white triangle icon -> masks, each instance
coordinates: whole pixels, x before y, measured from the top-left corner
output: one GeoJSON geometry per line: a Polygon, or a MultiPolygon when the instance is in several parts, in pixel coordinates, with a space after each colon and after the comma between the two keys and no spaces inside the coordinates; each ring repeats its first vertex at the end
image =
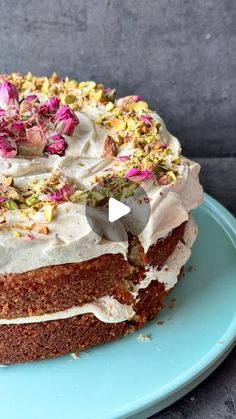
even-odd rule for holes
{"type": "Polygon", "coordinates": [[[110,198],[109,200],[108,213],[108,218],[110,222],[113,222],[117,220],[131,212],[131,211],[130,207],[117,200],[113,198],[110,198]]]}

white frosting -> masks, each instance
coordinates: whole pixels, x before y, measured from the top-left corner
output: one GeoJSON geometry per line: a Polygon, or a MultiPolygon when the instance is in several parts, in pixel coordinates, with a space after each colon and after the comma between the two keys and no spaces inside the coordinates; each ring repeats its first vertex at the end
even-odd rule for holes
{"type": "MultiPolygon", "coordinates": [[[[0,324],[20,324],[35,323],[54,320],[65,319],[79,315],[89,313],[93,313],[95,317],[104,322],[109,323],[116,323],[132,319],[136,315],[132,305],[122,304],[110,296],[106,296],[78,307],[73,307],[69,309],[53,313],[36,316],[25,317],[13,319],[0,319],[0,324]]],[[[183,240],[185,242],[179,241],[173,253],[167,260],[165,264],[159,271],[157,267],[152,266],[148,266],[143,279],[139,284],[135,285],[130,282],[127,284],[129,289],[136,301],[138,300],[138,290],[147,288],[151,282],[157,280],[165,285],[165,289],[169,290],[177,283],[181,268],[187,261],[191,254],[191,250],[190,248],[194,242],[197,234],[197,227],[192,217],[191,217],[186,226],[183,240]]]]}
{"type": "MultiPolygon", "coordinates": [[[[126,233],[121,223],[120,227],[124,240],[116,243],[99,238],[91,229],[86,219],[83,205],[68,202],[58,206],[55,219],[50,225],[50,233],[45,235],[33,233],[35,239],[29,242],[23,237],[15,237],[0,226],[0,274],[15,273],[20,273],[46,266],[85,261],[107,253],[121,253],[126,257],[128,245],[126,233]]],[[[14,176],[16,185],[25,185],[35,177],[44,177],[49,175],[52,170],[60,169],[63,176],[75,179],[83,190],[91,186],[91,178],[96,174],[100,174],[113,165],[113,160],[109,158],[101,158],[101,154],[105,137],[107,135],[105,130],[96,125],[94,121],[101,110],[88,109],[83,113],[78,113],[80,123],[76,128],[73,137],[65,137],[68,145],[65,156],[35,157],[33,159],[21,157],[10,159],[0,158],[0,173],[6,176],[14,176]]],[[[145,252],[158,239],[165,236],[173,229],[188,219],[188,212],[199,204],[202,199],[202,189],[198,181],[199,165],[184,158],[183,163],[179,168],[181,177],[177,179],[176,183],[159,187],[151,181],[143,182],[142,185],[146,190],[150,198],[151,214],[149,221],[139,238],[145,252]]],[[[45,223],[42,213],[38,213],[29,220],[23,219],[18,211],[8,211],[8,224],[20,223],[29,225],[29,222],[45,223]]],[[[180,149],[179,141],[167,132],[162,120],[161,133],[164,141],[170,144],[173,153],[177,155],[180,149]]],[[[123,150],[120,154],[127,154],[127,150],[123,150]]]]}

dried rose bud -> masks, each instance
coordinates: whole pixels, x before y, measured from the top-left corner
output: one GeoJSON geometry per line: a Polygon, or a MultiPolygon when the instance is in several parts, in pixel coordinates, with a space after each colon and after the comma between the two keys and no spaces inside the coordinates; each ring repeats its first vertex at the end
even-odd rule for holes
{"type": "Polygon", "coordinates": [[[153,118],[149,115],[142,114],[141,116],[140,114],[140,120],[146,124],[147,125],[151,126],[152,124],[152,122],[153,118]]]}
{"type": "Polygon", "coordinates": [[[142,100],[141,96],[137,95],[134,95],[133,98],[135,102],[138,102],[142,100]]]}
{"type": "Polygon", "coordinates": [[[56,121],[55,127],[56,131],[57,131],[62,134],[68,135],[72,135],[76,126],[79,124],[79,120],[75,114],[72,110],[68,105],[63,105],[61,106],[60,106],[55,116],[55,123],[56,121]]]}
{"type": "Polygon", "coordinates": [[[39,111],[42,115],[46,115],[55,113],[58,110],[60,103],[59,99],[56,97],[52,97],[49,99],[40,106],[39,111]]]}
{"type": "Polygon", "coordinates": [[[5,109],[6,109],[10,106],[11,107],[18,106],[19,96],[18,91],[15,85],[6,80],[4,80],[2,84],[0,86],[0,108],[5,109]]]}
{"type": "Polygon", "coordinates": [[[110,136],[108,135],[105,140],[104,143],[102,154],[102,157],[116,157],[117,155],[118,150],[117,149],[117,144],[115,140],[110,136]]]}
{"type": "Polygon", "coordinates": [[[0,110],[0,121],[4,119],[2,118],[4,118],[6,113],[5,110],[1,109],[0,110]]]}
{"type": "Polygon", "coordinates": [[[26,130],[26,136],[18,139],[17,144],[19,148],[20,154],[26,155],[30,154],[31,155],[43,155],[43,152],[46,145],[46,140],[45,135],[42,128],[39,126],[34,126],[26,130]]]}
{"type": "Polygon", "coordinates": [[[65,140],[64,137],[59,134],[55,134],[50,137],[50,141],[53,141],[45,147],[45,151],[47,154],[54,155],[64,156],[67,145],[65,140]]]}
{"type": "Polygon", "coordinates": [[[46,144],[46,139],[42,129],[40,126],[34,126],[26,130],[26,134],[27,142],[29,146],[36,147],[44,149],[44,148],[46,144]]]}
{"type": "Polygon", "coordinates": [[[10,158],[15,157],[17,153],[17,149],[16,142],[6,134],[0,134],[0,155],[1,157],[10,158]]]}

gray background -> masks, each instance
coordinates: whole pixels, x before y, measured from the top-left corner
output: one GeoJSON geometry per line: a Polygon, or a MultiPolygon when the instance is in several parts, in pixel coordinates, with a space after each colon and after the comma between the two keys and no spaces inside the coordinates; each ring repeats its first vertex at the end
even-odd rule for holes
{"type": "MultiPolygon", "coordinates": [[[[0,72],[31,71],[39,75],[48,75],[55,70],[62,76],[67,75],[81,79],[94,79],[109,86],[117,88],[119,95],[140,94],[156,109],[165,120],[170,130],[180,138],[185,154],[198,160],[202,166],[201,179],[205,189],[227,206],[232,212],[236,212],[236,111],[235,107],[236,87],[236,0],[74,0],[0,0],[0,72]]],[[[191,394],[155,417],[160,418],[195,418],[230,419],[236,417],[235,350],[231,355],[215,373],[191,394]]]]}

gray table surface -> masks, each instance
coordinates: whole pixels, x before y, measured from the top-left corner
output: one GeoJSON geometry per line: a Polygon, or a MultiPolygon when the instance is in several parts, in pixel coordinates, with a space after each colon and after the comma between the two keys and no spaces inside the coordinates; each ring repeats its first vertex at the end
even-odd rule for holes
{"type": "MultiPolygon", "coordinates": [[[[230,354],[216,370],[207,379],[191,392],[181,399],[163,411],[153,416],[152,419],[236,419],[236,347],[230,354]]],[[[235,214],[236,210],[236,158],[194,158],[202,165],[201,176],[201,181],[204,186],[204,190],[213,196],[235,214]]]]}

